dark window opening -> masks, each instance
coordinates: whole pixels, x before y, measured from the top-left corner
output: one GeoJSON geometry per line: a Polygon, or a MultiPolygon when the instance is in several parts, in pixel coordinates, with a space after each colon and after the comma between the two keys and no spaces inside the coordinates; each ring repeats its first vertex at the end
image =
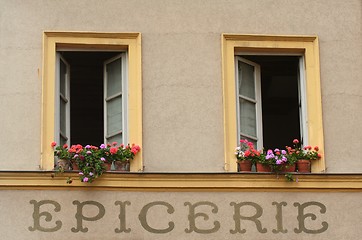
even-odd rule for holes
{"type": "Polygon", "coordinates": [[[299,56],[242,56],[242,57],[259,64],[261,71],[261,93],[262,103],[263,135],[263,145],[265,149],[274,148],[283,148],[287,145],[290,146],[294,138],[301,138],[300,128],[299,87],[299,56]]]}
{"type": "Polygon", "coordinates": [[[70,65],[70,144],[77,144],[98,146],[104,142],[104,104],[103,89],[104,67],[104,61],[105,61],[119,54],[119,52],[96,52],[74,51],[65,51],[60,53],[70,65]]]}

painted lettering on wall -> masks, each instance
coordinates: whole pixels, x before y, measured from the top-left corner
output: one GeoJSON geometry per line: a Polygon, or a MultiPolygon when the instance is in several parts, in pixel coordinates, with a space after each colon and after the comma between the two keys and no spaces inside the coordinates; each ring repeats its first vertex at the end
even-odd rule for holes
{"type": "MultiPolygon", "coordinates": [[[[264,210],[258,203],[252,202],[230,202],[230,206],[234,209],[232,218],[234,224],[229,231],[232,234],[244,234],[249,230],[244,227],[245,222],[252,222],[252,224],[259,233],[264,234],[269,231],[275,234],[284,234],[289,231],[283,226],[283,208],[287,206],[287,202],[272,202],[272,206],[275,206],[275,229],[267,229],[261,220],[264,210]],[[249,215],[244,215],[242,210],[245,208],[251,209],[256,213],[249,215]]],[[[193,202],[184,202],[184,205],[188,212],[187,219],[189,227],[184,230],[186,234],[190,233],[209,234],[218,232],[222,224],[222,219],[217,219],[219,208],[215,203],[208,201],[193,202]],[[197,225],[203,220],[206,224],[202,227],[197,225]],[[209,220],[211,215],[217,220],[213,221],[209,220]],[[201,212],[201,208],[206,212],[201,212]]],[[[303,203],[295,202],[293,204],[296,214],[296,218],[298,225],[293,229],[296,234],[302,233],[309,234],[319,234],[328,230],[328,223],[324,221],[319,221],[320,215],[326,214],[327,210],[326,206],[320,202],[312,201],[303,203]],[[310,221],[317,221],[319,227],[313,229],[308,228],[310,221]],[[308,211],[309,207],[313,207],[313,209],[320,209],[316,213],[308,211]]],[[[33,226],[28,227],[29,231],[55,232],[61,229],[63,224],[61,219],[56,219],[56,213],[60,212],[62,207],[57,201],[51,200],[40,200],[42,201],[31,200],[30,202],[33,206],[33,226]],[[51,212],[41,209],[45,207],[54,210],[51,212]]],[[[150,216],[150,209],[157,207],[161,216],[171,216],[176,211],[173,205],[164,201],[154,201],[143,205],[139,211],[138,220],[140,225],[145,231],[156,234],[165,234],[173,231],[175,227],[175,223],[171,220],[164,226],[160,227],[152,226],[152,223],[148,220],[150,216]]],[[[87,222],[95,222],[101,219],[105,216],[106,209],[102,203],[95,201],[85,201],[81,202],[77,200],[72,202],[76,207],[76,211],[75,215],[76,225],[69,230],[74,233],[80,232],[87,233],[88,231],[87,222]],[[97,210],[90,216],[83,211],[85,206],[91,206],[97,210]]],[[[127,218],[132,217],[127,215],[127,206],[131,205],[131,201],[116,201],[111,211],[119,211],[118,219],[120,224],[114,228],[114,232],[119,233],[126,234],[132,231],[131,227],[127,225],[127,218]]]]}

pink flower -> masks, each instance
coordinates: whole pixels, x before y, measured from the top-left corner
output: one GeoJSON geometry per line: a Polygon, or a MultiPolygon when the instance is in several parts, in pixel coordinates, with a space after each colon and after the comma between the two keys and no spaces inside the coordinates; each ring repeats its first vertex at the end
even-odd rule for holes
{"type": "Polygon", "coordinates": [[[80,153],[83,149],[82,145],[78,144],[76,145],[72,145],[68,151],[68,152],[73,153],[80,153]]]}
{"type": "Polygon", "coordinates": [[[69,145],[65,144],[63,146],[64,149],[68,148],[68,146],[69,145]]]}
{"type": "Polygon", "coordinates": [[[317,146],[315,146],[314,149],[315,151],[319,151],[319,147],[317,146]]]}
{"type": "Polygon", "coordinates": [[[117,148],[113,147],[110,148],[110,153],[112,154],[116,154],[117,152],[117,148]]]}
{"type": "Polygon", "coordinates": [[[138,145],[132,144],[131,151],[134,155],[135,154],[139,152],[140,148],[138,145]]]}
{"type": "Polygon", "coordinates": [[[294,139],[293,142],[294,144],[298,144],[299,142],[299,140],[298,139],[294,139]]]}
{"type": "Polygon", "coordinates": [[[55,147],[56,146],[56,142],[52,142],[51,145],[51,147],[55,147]]]}
{"type": "Polygon", "coordinates": [[[115,146],[119,143],[116,142],[112,142],[112,145],[115,146]]]}

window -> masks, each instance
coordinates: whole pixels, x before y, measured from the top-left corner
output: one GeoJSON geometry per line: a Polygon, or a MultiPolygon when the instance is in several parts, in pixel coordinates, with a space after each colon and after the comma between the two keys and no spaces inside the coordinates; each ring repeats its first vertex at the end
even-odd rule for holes
{"type": "Polygon", "coordinates": [[[237,110],[239,139],[247,138],[250,141],[254,142],[259,149],[263,148],[268,149],[277,147],[282,148],[291,144],[292,140],[296,138],[303,140],[307,138],[307,134],[302,130],[306,128],[305,114],[304,61],[303,56],[267,55],[243,55],[240,53],[235,58],[235,72],[237,95],[237,110]]]}
{"type": "MultiPolygon", "coordinates": [[[[53,152],[49,144],[55,140],[59,143],[100,145],[102,143],[112,142],[135,143],[142,146],[142,98],[140,33],[101,33],[57,32],[44,32],[43,80],[42,123],[42,160],[41,165],[42,169],[49,170],[53,168],[53,152]]],[[[137,156],[131,167],[131,171],[142,171],[142,156],[137,156]]]]}
{"type": "Polygon", "coordinates": [[[56,119],[56,142],[63,144],[80,144],[84,145],[89,144],[97,146],[103,143],[115,142],[128,144],[127,133],[127,73],[126,69],[127,63],[127,56],[126,52],[120,52],[80,51],[57,49],[57,86],[58,90],[56,99],[59,100],[56,119]]]}
{"type": "MultiPolygon", "coordinates": [[[[316,37],[302,36],[274,36],[236,35],[224,34],[223,39],[223,78],[224,94],[225,170],[230,171],[236,171],[237,167],[233,153],[239,139],[246,138],[255,143],[259,149],[263,148],[282,147],[290,143],[295,138],[301,138],[304,144],[317,145],[323,150],[323,136],[319,68],[318,42],[316,37]]],[[[312,172],[322,172],[325,168],[324,158],[312,165],[312,172]]]]}

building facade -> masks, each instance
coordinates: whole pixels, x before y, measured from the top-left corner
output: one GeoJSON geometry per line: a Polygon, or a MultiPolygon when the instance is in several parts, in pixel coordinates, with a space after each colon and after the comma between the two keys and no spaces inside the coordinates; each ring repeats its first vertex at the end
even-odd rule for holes
{"type": "Polygon", "coordinates": [[[265,0],[257,1],[235,0],[193,0],[171,1],[153,0],[123,1],[82,1],[0,0],[0,110],[0,151],[2,155],[0,163],[0,227],[3,239],[99,239],[357,239],[362,233],[358,225],[362,218],[362,162],[360,152],[362,133],[362,0],[314,0],[265,0]],[[131,163],[130,172],[107,172],[93,183],[79,182],[77,172],[68,171],[62,174],[54,172],[53,140],[60,144],[98,145],[114,141],[141,145],[141,151],[131,163]],[[292,182],[287,182],[281,174],[239,173],[234,151],[240,139],[246,137],[259,148],[283,147],[295,138],[301,139],[305,145],[319,146],[322,158],[313,162],[310,174],[294,173],[292,182]]]}

